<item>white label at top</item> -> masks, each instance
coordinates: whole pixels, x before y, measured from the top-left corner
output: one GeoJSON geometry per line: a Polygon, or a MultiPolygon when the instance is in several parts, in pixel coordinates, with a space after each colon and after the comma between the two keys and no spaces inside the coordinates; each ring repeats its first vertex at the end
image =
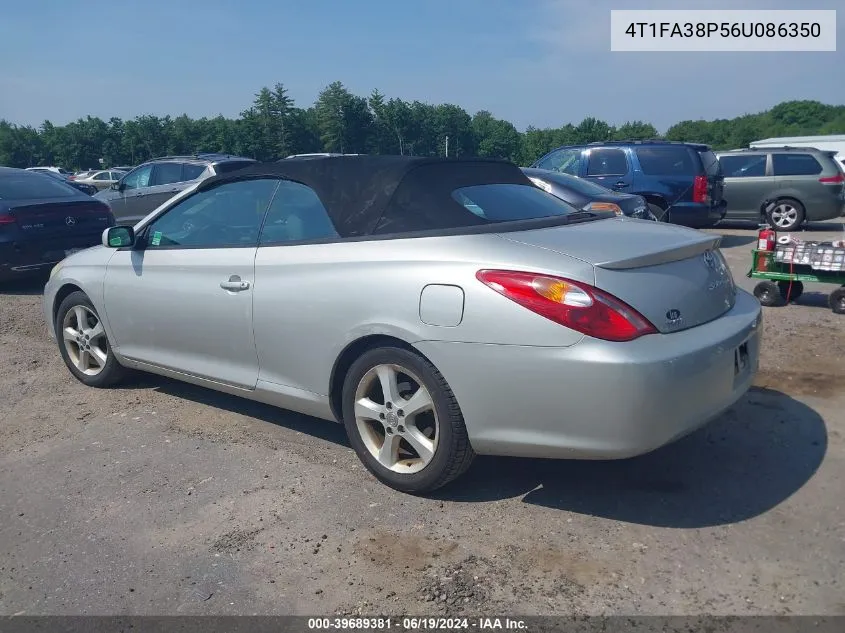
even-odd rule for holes
{"type": "Polygon", "coordinates": [[[644,52],[829,52],[836,52],[836,10],[611,10],[611,51],[644,52]]]}

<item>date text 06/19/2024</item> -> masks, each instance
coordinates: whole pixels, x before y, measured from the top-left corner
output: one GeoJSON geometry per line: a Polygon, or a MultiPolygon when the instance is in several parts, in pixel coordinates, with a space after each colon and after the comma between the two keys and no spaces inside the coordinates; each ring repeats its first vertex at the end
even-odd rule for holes
{"type": "Polygon", "coordinates": [[[398,618],[382,617],[365,617],[343,618],[309,618],[307,626],[311,630],[384,630],[395,629],[404,631],[443,630],[527,630],[527,625],[524,620],[518,619],[494,617],[462,618],[424,617],[402,617],[398,618]]]}

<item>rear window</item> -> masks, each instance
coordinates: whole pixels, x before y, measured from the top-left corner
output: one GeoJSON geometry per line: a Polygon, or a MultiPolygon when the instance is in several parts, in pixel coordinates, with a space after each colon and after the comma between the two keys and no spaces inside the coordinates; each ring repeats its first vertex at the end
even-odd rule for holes
{"type": "Polygon", "coordinates": [[[706,172],[710,176],[722,176],[722,168],[718,158],[714,152],[710,151],[700,151],[699,155],[706,172]]]}
{"type": "Polygon", "coordinates": [[[0,199],[13,200],[19,200],[74,197],[79,195],[78,190],[62,182],[62,181],[37,173],[21,174],[6,176],[0,176],[0,199]]]}
{"type": "MultiPolygon", "coordinates": [[[[694,161],[690,150],[685,146],[659,146],[657,147],[636,147],[635,152],[638,158],[643,173],[647,175],[698,175],[698,167],[694,161]]],[[[712,155],[714,162],[716,157],[712,155]]],[[[701,157],[704,159],[704,152],[701,157]]]]}
{"type": "Polygon", "coordinates": [[[773,175],[780,176],[815,175],[822,173],[823,169],[822,165],[810,154],[789,154],[785,153],[779,154],[772,154],[773,175]]]}
{"type": "Polygon", "coordinates": [[[516,184],[483,184],[456,189],[452,194],[453,199],[479,218],[488,223],[505,222],[545,218],[568,215],[578,211],[574,207],[536,187],[516,184]]]}
{"type": "Polygon", "coordinates": [[[215,172],[218,174],[223,174],[232,172],[246,167],[254,163],[252,161],[229,161],[225,162],[222,162],[215,165],[215,172]]]}
{"type": "Polygon", "coordinates": [[[187,163],[183,165],[183,180],[188,181],[194,180],[200,177],[201,174],[206,170],[206,166],[203,164],[197,164],[187,163]]]}

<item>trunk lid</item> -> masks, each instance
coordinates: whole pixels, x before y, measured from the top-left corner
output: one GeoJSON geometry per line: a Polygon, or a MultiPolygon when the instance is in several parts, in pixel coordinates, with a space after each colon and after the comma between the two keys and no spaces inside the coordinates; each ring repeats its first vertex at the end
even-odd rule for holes
{"type": "Polygon", "coordinates": [[[734,280],[718,248],[720,237],[674,225],[619,218],[519,232],[499,234],[504,239],[556,252],[587,262],[593,266],[596,286],[627,303],[648,319],[663,333],[685,330],[714,320],[733,307],[736,295],[734,280]]]}
{"type": "Polygon", "coordinates": [[[112,225],[113,217],[108,205],[93,199],[87,200],[58,201],[54,200],[29,200],[11,207],[7,213],[14,218],[23,235],[34,237],[68,236],[99,232],[112,225]]]}

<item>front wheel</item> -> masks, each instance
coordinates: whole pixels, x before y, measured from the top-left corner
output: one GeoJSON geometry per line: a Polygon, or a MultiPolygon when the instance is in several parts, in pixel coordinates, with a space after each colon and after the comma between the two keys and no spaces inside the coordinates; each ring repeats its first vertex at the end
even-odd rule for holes
{"type": "Polygon", "coordinates": [[[754,289],[753,293],[754,295],[762,305],[768,307],[779,306],[783,304],[783,299],[778,285],[771,281],[761,281],[754,289]]]}
{"type": "Polygon", "coordinates": [[[845,314],[845,286],[844,286],[832,292],[829,297],[829,304],[833,312],[837,314],[845,314]]]}
{"type": "Polygon", "coordinates": [[[117,361],[95,307],[85,293],[77,291],[67,296],[61,303],[57,313],[55,329],[61,355],[66,365],[75,378],[87,386],[102,388],[114,385],[125,377],[126,369],[117,361]]]}
{"type": "Polygon", "coordinates": [[[343,421],[351,444],[364,465],[381,482],[399,491],[414,494],[430,492],[450,482],[466,471],[474,457],[462,415],[456,399],[445,379],[431,363],[417,354],[401,348],[388,347],[369,350],[350,367],[343,386],[343,421]]]}

